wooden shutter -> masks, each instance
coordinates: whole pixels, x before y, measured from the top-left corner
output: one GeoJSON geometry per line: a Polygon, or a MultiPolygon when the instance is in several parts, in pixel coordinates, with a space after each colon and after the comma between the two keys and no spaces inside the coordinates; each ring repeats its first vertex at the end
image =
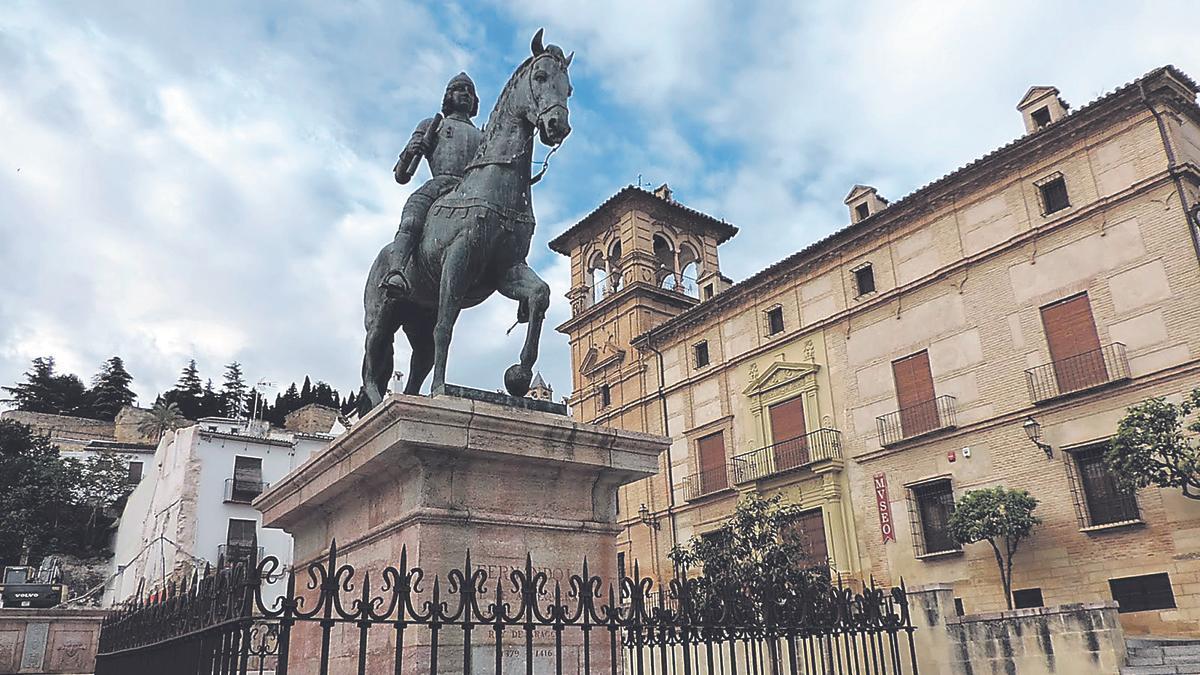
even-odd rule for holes
{"type": "Polygon", "coordinates": [[[230,519],[228,522],[227,543],[231,548],[236,547],[256,547],[256,522],[252,520],[230,519]]]}
{"type": "Polygon", "coordinates": [[[1108,381],[1108,376],[1098,335],[1087,294],[1079,295],[1041,308],[1042,320],[1060,393],[1067,393],[1108,381]]]}
{"type": "Polygon", "coordinates": [[[768,408],[772,433],[772,441],[776,470],[780,471],[807,464],[809,460],[804,416],[803,397],[799,396],[784,402],[773,405],[768,408]]]}
{"type": "Polygon", "coordinates": [[[822,510],[818,508],[803,512],[798,516],[793,526],[793,532],[800,540],[805,549],[806,560],[815,565],[825,564],[828,559],[828,548],[824,530],[822,510]]]}
{"type": "Polygon", "coordinates": [[[893,362],[893,372],[897,395],[903,437],[908,438],[940,427],[935,399],[934,389],[927,350],[915,354],[893,362]]]}
{"type": "Polygon", "coordinates": [[[699,439],[697,444],[699,457],[700,471],[700,481],[701,493],[706,494],[729,487],[726,469],[726,458],[722,431],[699,439]]]}

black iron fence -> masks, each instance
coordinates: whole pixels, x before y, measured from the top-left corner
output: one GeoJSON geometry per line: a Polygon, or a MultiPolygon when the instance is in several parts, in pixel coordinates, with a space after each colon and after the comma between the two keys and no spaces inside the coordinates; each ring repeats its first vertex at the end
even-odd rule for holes
{"type": "Polygon", "coordinates": [[[331,674],[402,673],[539,673],[767,674],[918,673],[913,631],[905,589],[867,586],[858,591],[826,584],[800,594],[780,586],[754,596],[717,597],[695,578],[676,578],[660,589],[637,573],[608,584],[584,563],[580,574],[566,576],[534,567],[532,560],[492,580],[486,567],[467,564],[441,577],[410,566],[404,551],[397,567],[387,566],[378,575],[362,574],[340,560],[335,543],[326,558],[297,573],[268,557],[247,575],[243,566],[196,575],[185,583],[172,585],[153,602],[138,601],[112,611],[101,630],[95,675],[297,673],[331,674]]]}
{"type": "Polygon", "coordinates": [[[795,438],[784,441],[733,457],[733,471],[734,481],[738,483],[759,479],[805,466],[817,462],[841,457],[841,434],[839,430],[823,428],[795,438]]]}
{"type": "Polygon", "coordinates": [[[1100,348],[1025,370],[1030,397],[1033,402],[1040,402],[1124,379],[1128,379],[1131,375],[1124,345],[1120,343],[1112,343],[1100,348]]]}
{"type": "Polygon", "coordinates": [[[956,399],[952,396],[944,395],[877,417],[877,425],[881,446],[885,447],[938,430],[956,426],[956,399]]]}

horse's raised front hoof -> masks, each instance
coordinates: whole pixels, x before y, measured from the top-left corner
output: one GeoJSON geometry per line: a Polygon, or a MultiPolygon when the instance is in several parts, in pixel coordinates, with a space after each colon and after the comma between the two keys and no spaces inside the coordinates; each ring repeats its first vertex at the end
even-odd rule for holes
{"type": "Polygon", "coordinates": [[[521,364],[514,364],[505,371],[504,380],[505,386],[510,395],[518,397],[524,396],[528,393],[532,378],[532,370],[528,368],[524,368],[521,364]]]}

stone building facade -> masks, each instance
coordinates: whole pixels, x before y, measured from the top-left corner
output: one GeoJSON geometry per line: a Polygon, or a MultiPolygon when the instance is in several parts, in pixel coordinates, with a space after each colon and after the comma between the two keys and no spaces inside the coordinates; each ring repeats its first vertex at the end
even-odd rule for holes
{"type": "Polygon", "coordinates": [[[1151,396],[1179,397],[1200,383],[1200,244],[1187,212],[1200,202],[1200,117],[1194,81],[1168,66],[1072,112],[1053,87],[1033,87],[1018,104],[1027,135],[891,204],[869,186],[856,186],[845,199],[851,224],[734,286],[720,273],[717,247],[737,232],[732,226],[676,203],[668,190],[624,189],[550,244],[571,259],[571,318],[558,328],[570,337],[574,375],[571,410],[580,420],[669,435],[674,441],[658,475],[622,490],[622,554],[656,576],[669,573],[669,547],[717,527],[743,493],[783,494],[806,510],[801,530],[839,572],[910,584],[949,584],[965,612],[989,612],[1005,606],[992,552],[984,543],[960,549],[947,540],[943,527],[948,505],[967,490],[995,485],[1027,489],[1041,501],[1038,511],[1044,522],[1016,556],[1014,585],[1021,606],[1119,600],[1126,631],[1200,635],[1200,505],[1172,490],[1144,489],[1129,497],[1116,489],[1096,455],[1128,406],[1151,396]]]}

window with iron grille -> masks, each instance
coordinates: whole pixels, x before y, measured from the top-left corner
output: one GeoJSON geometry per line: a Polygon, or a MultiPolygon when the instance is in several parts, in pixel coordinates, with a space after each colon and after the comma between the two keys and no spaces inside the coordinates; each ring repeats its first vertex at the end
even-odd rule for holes
{"type": "Polygon", "coordinates": [[[914,542],[917,546],[917,555],[924,555],[961,550],[959,545],[950,535],[948,523],[954,504],[954,496],[950,479],[942,479],[909,487],[916,513],[917,523],[914,542]]]}
{"type": "Polygon", "coordinates": [[[1039,182],[1037,186],[1041,195],[1043,210],[1043,215],[1048,215],[1067,208],[1070,206],[1069,198],[1064,178],[1061,174],[1057,174],[1039,182]]]}
{"type": "Polygon", "coordinates": [[[872,266],[869,263],[854,270],[855,281],[857,293],[857,297],[874,292],[876,289],[872,266]]]}
{"type": "Polygon", "coordinates": [[[776,306],[766,311],[768,335],[773,335],[784,331],[784,320],[782,306],[776,306]]]}
{"type": "Polygon", "coordinates": [[[709,365],[709,353],[707,341],[701,341],[693,346],[695,365],[696,368],[702,368],[709,365]]]}
{"type": "Polygon", "coordinates": [[[139,482],[143,474],[143,462],[139,461],[129,461],[127,469],[128,469],[127,480],[131,483],[135,483],[139,482]]]}
{"type": "Polygon", "coordinates": [[[1168,573],[1163,572],[1154,574],[1112,579],[1108,580],[1113,599],[1119,603],[1119,613],[1175,608],[1176,604],[1168,573]]]}
{"type": "Polygon", "coordinates": [[[1019,589],[1013,591],[1013,603],[1015,609],[1043,607],[1044,603],[1041,588],[1030,588],[1028,589],[1019,589]]]}
{"type": "Polygon", "coordinates": [[[1137,522],[1140,517],[1135,493],[1120,489],[1113,474],[1104,461],[1103,455],[1107,447],[1107,442],[1072,451],[1072,455],[1076,466],[1082,501],[1081,508],[1086,526],[1092,527],[1125,522],[1137,522]]]}

